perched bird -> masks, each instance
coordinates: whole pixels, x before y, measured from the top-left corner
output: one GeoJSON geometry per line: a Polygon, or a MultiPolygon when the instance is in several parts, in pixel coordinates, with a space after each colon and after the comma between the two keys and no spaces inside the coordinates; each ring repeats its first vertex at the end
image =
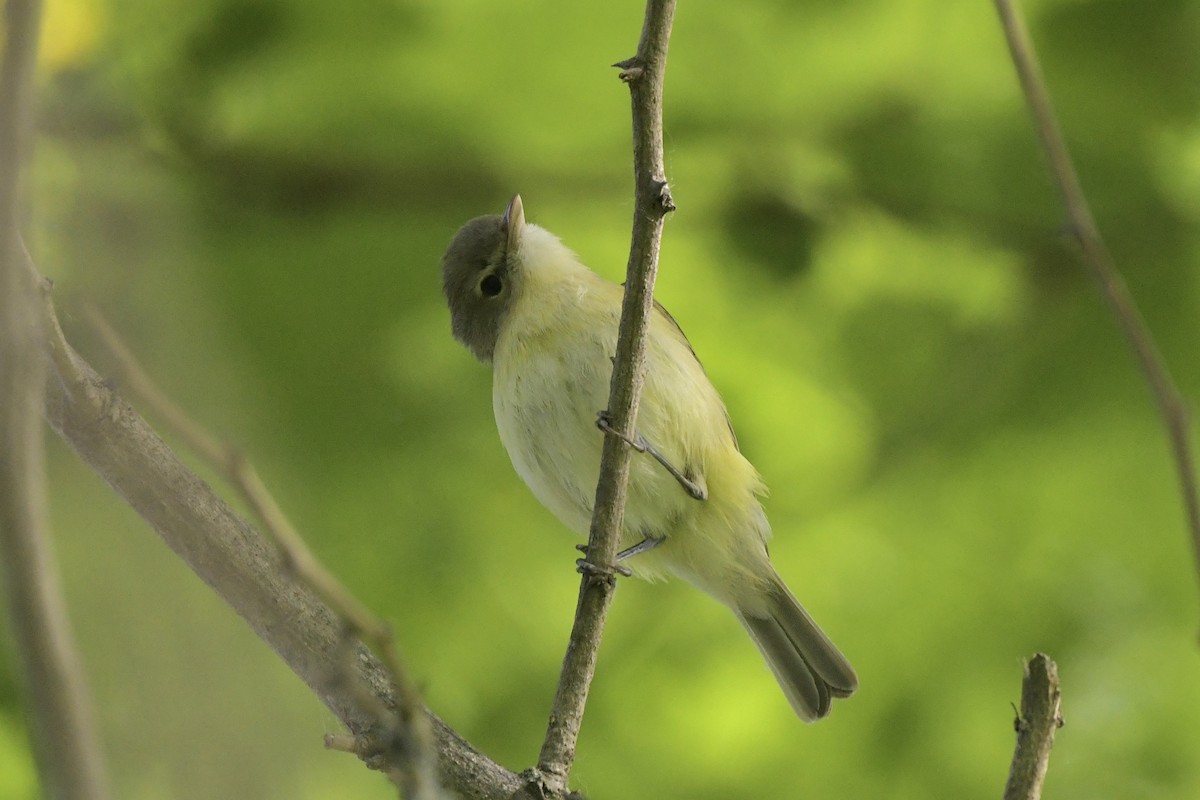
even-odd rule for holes
{"type": "MultiPolygon", "coordinates": [[[[757,645],[796,714],[807,722],[828,715],[833,697],[848,697],[858,686],[853,667],[788,590],[770,562],[766,544],[771,532],[758,498],[766,491],[756,470],[740,452],[723,403],[678,325],[662,306],[657,304],[648,330],[645,383],[636,422],[638,447],[654,458],[635,454],[630,473],[619,562],[638,576],[652,579],[676,575],[730,607],[757,645]]],[[[602,410],[607,404],[623,294],[622,287],[591,272],[554,234],[526,222],[520,195],[513,197],[504,214],[478,217],[461,226],[442,259],[442,277],[455,337],[493,370],[493,408],[500,437],[515,469],[541,503],[577,534],[588,535],[604,439],[602,410]]]]}

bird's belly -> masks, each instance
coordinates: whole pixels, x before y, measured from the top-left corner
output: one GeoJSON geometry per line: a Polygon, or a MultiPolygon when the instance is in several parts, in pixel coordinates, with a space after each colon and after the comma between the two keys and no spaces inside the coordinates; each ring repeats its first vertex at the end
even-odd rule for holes
{"type": "MultiPolygon", "coordinates": [[[[495,366],[493,404],[499,435],[515,468],[540,502],[571,530],[586,536],[590,525],[599,472],[604,435],[596,425],[597,414],[607,407],[611,375],[609,356],[598,346],[595,352],[582,359],[569,359],[554,351],[529,352],[519,359],[497,359],[495,366]]],[[[633,544],[647,536],[667,537],[678,527],[691,500],[669,474],[646,454],[633,454],[621,546],[633,544]]]]}
{"type": "Polygon", "coordinates": [[[515,469],[540,502],[576,533],[585,534],[589,527],[600,462],[602,435],[595,425],[596,415],[607,403],[607,378],[587,369],[577,369],[552,353],[528,354],[518,368],[508,368],[498,363],[494,379],[494,410],[499,434],[515,469]]]}

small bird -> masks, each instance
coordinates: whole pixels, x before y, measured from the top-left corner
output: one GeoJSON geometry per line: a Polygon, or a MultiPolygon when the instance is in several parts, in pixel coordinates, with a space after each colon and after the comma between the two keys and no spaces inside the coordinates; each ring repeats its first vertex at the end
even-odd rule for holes
{"type": "MultiPolygon", "coordinates": [[[[809,723],[828,715],[832,699],[852,695],[858,678],[847,660],[794,597],[770,563],[767,546],[771,531],[759,500],[766,490],[757,472],[740,451],[724,405],[677,322],[657,303],[647,333],[645,380],[633,445],[653,458],[633,458],[618,564],[635,575],[652,580],[675,575],[729,606],[753,639],[798,717],[809,723]]],[[[493,371],[493,408],[500,438],[516,471],[540,501],[568,528],[586,537],[589,530],[607,420],[605,416],[624,288],[593,273],[554,234],[526,221],[521,197],[516,195],[503,214],[470,219],[455,235],[442,259],[442,277],[454,336],[493,371]]]]}

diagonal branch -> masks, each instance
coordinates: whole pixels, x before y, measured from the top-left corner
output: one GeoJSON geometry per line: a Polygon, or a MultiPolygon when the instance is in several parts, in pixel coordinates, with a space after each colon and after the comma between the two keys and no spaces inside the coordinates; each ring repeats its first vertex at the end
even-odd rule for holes
{"type": "Polygon", "coordinates": [[[565,791],[575,755],[575,748],[606,617],[615,586],[612,570],[622,527],[631,454],[628,442],[632,440],[644,375],[645,339],[653,304],[653,291],[665,215],[674,208],[666,181],[663,155],[662,100],[667,50],[675,4],[674,0],[648,0],[643,28],[636,56],[618,64],[621,79],[630,86],[633,130],[635,203],[631,249],[608,407],[610,425],[616,434],[606,436],[586,557],[600,572],[584,572],[574,623],[537,768],[538,775],[552,791],[565,791]]]}
{"type": "Polygon", "coordinates": [[[995,0],[1014,63],[1073,234],[1079,242],[1086,266],[1090,270],[1132,350],[1150,388],[1165,424],[1183,498],[1187,523],[1190,530],[1197,572],[1200,577],[1200,498],[1197,493],[1196,469],[1191,447],[1192,436],[1188,410],[1151,333],[1102,239],[1083,191],[1052,107],[1037,57],[1022,17],[1011,0],[995,0]]]}
{"type": "MultiPolygon", "coordinates": [[[[57,377],[46,382],[45,415],[50,424],[87,464],[139,513],[200,578],[225,600],[348,728],[362,754],[380,739],[377,707],[396,709],[395,688],[384,664],[362,645],[354,641],[348,667],[344,621],[310,589],[293,579],[269,540],[243,519],[177,457],[150,426],[63,340],[56,324],[47,326],[57,377]],[[344,680],[348,668],[353,674],[353,681],[344,680]]],[[[508,800],[525,785],[521,778],[480,753],[430,711],[423,710],[431,727],[443,782],[468,800],[508,800]]],[[[370,765],[391,771],[396,765],[393,754],[382,752],[370,765]]]]}
{"type": "MultiPolygon", "coordinates": [[[[132,394],[161,418],[192,449],[225,476],[251,508],[283,559],[282,567],[315,592],[342,620],[347,640],[361,635],[378,655],[396,687],[397,714],[393,714],[364,691],[361,701],[375,709],[378,724],[384,729],[383,749],[391,749],[402,768],[391,771],[393,776],[405,789],[405,796],[420,800],[441,796],[434,768],[432,733],[422,707],[419,693],[401,664],[389,624],[375,616],[324,565],[307,546],[241,449],[218,441],[157,386],[113,328],[94,307],[86,307],[84,316],[115,360],[123,383],[128,386],[132,394]]],[[[364,749],[355,740],[345,744],[338,737],[326,737],[329,746],[362,754],[364,749]]],[[[55,320],[53,308],[48,307],[48,315],[55,320]]]]}

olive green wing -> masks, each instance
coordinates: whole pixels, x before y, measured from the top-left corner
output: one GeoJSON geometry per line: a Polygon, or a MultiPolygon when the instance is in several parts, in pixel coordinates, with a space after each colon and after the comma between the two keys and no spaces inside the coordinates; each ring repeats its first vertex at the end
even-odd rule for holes
{"type": "MultiPolygon", "coordinates": [[[[687,348],[703,371],[703,365],[679,324],[662,303],[654,299],[654,310],[661,318],[665,320],[676,333],[679,339],[687,348]]],[[[735,448],[740,449],[727,409],[722,405],[722,409],[729,432],[735,448]]]]}

